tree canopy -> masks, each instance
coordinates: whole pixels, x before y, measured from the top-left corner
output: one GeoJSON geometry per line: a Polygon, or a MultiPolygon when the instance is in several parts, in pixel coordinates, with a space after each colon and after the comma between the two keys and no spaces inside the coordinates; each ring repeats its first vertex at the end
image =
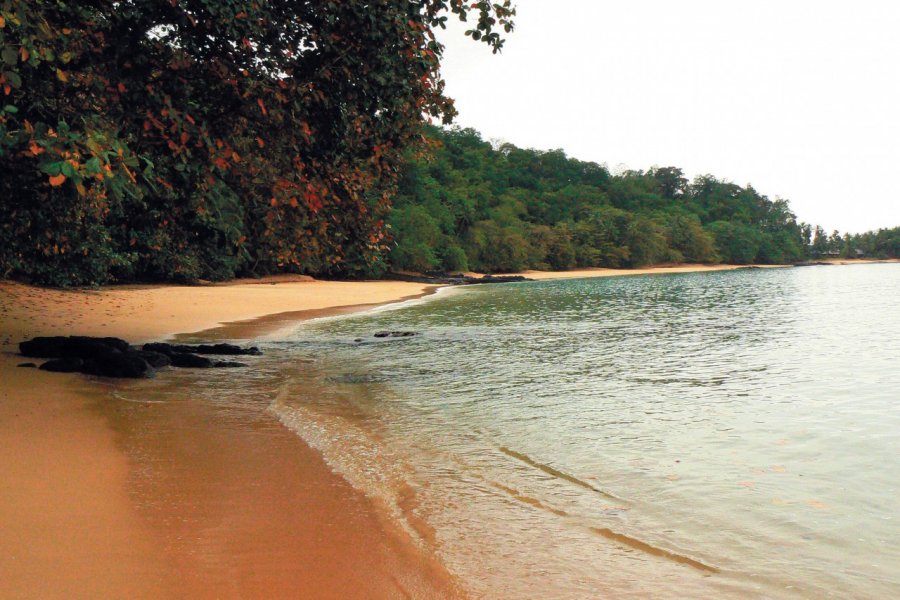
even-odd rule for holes
{"type": "Polygon", "coordinates": [[[494,147],[472,129],[445,130],[434,127],[427,131],[433,147],[431,154],[411,156],[402,177],[390,223],[398,245],[391,255],[392,267],[402,270],[469,269],[489,272],[521,270],[527,268],[634,267],[663,262],[783,263],[802,260],[807,256],[808,226],[798,223],[786,200],[771,200],[750,186],[743,187],[706,175],[689,182],[678,167],[657,167],[613,175],[603,166],[566,157],[562,150],[536,151],[505,144],[494,147]]]}
{"type": "Polygon", "coordinates": [[[419,138],[422,122],[431,118],[448,123],[456,113],[439,73],[442,48],[433,34],[450,16],[473,22],[467,34],[498,52],[515,16],[510,1],[464,3],[459,0],[329,0],[318,2],[295,0],[144,0],[59,2],[55,0],[0,0],[0,267],[0,274],[62,285],[137,279],[221,279],[244,273],[296,270],[315,273],[354,273],[377,268],[388,247],[384,221],[404,151],[419,138]]]}

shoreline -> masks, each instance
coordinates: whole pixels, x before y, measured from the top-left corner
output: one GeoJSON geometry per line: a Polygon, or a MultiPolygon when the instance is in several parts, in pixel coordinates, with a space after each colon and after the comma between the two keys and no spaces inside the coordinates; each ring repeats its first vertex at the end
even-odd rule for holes
{"type": "MultiPolygon", "coordinates": [[[[188,590],[196,597],[283,597],[299,590],[322,597],[462,596],[455,581],[433,557],[421,556],[387,532],[373,504],[325,465],[322,457],[273,418],[239,430],[225,428],[213,413],[186,402],[159,406],[133,402],[124,408],[108,399],[118,390],[140,390],[140,384],[94,380],[78,375],[53,374],[15,367],[26,359],[16,355],[18,341],[39,335],[116,335],[135,343],[164,339],[230,339],[262,336],[304,319],[347,314],[435,293],[441,286],[391,281],[337,282],[285,277],[202,286],[132,286],[64,291],[0,281],[0,436],[0,476],[6,484],[0,494],[0,597],[110,597],[153,598],[183,597],[188,590]],[[166,485],[137,485],[143,452],[156,459],[166,485]],[[284,515],[297,513],[316,514],[316,524],[284,515]],[[276,555],[266,549],[278,545],[288,549],[276,555]]],[[[734,270],[744,266],[681,265],[631,270],[595,269],[560,272],[522,272],[535,280],[734,270]]]]}

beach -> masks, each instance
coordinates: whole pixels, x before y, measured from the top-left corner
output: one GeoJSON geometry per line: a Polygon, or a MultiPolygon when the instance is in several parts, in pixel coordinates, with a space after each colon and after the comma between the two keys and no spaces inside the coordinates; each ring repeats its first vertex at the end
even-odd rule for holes
{"type": "Polygon", "coordinates": [[[15,367],[29,360],[16,355],[18,342],[37,335],[115,335],[134,343],[167,338],[178,332],[209,330],[219,324],[240,322],[266,316],[269,328],[278,326],[272,315],[314,316],[327,309],[336,312],[427,294],[431,286],[396,282],[333,282],[279,280],[222,286],[135,286],[83,291],[58,291],[5,282],[0,285],[2,344],[0,403],[0,480],[0,598],[284,598],[295,597],[338,598],[455,597],[456,585],[438,565],[392,533],[370,503],[326,467],[319,456],[273,419],[225,429],[215,416],[187,403],[148,411],[147,421],[159,429],[134,433],[134,415],[119,409],[110,396],[132,382],[110,382],[15,367]],[[142,486],[133,454],[127,451],[136,439],[166,472],[151,486],[142,486]]]}
{"type": "MultiPolygon", "coordinates": [[[[170,598],[398,598],[464,597],[464,586],[437,560],[396,530],[371,500],[329,469],[321,456],[271,415],[219,413],[194,403],[121,402],[115,398],[139,384],[48,373],[15,366],[30,360],[16,355],[18,342],[38,335],[97,335],[121,337],[133,343],[177,338],[182,333],[194,339],[253,339],[302,319],[354,311],[431,294],[437,286],[393,281],[335,282],[291,277],[198,286],[127,286],[88,290],[60,291],[0,281],[0,373],[0,481],[0,598],[170,598]]],[[[532,279],[705,271],[738,268],[731,266],[682,265],[673,267],[624,271],[607,269],[553,273],[524,273],[532,279]]]]}

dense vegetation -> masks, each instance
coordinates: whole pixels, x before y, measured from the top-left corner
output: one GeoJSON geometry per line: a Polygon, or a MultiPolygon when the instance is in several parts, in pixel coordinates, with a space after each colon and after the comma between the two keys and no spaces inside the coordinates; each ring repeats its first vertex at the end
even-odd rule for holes
{"type": "Polygon", "coordinates": [[[525,268],[630,267],[669,261],[788,262],[819,256],[898,256],[898,229],[844,237],[799,224],[784,200],[772,201],[752,189],[704,176],[689,182],[672,166],[613,175],[603,166],[567,158],[562,151],[523,150],[508,144],[494,148],[471,130],[441,130],[424,122],[450,122],[456,113],[438,72],[443,49],[433,34],[451,16],[474,21],[467,35],[498,51],[515,15],[510,2],[446,0],[267,0],[108,0],[0,0],[0,275],[55,285],[97,284],[112,281],[226,279],[235,276],[289,271],[333,275],[378,275],[387,269],[512,271],[525,268]]]}
{"type": "Polygon", "coordinates": [[[890,228],[885,228],[860,234],[847,234],[841,235],[838,231],[834,231],[829,235],[820,227],[816,227],[809,250],[810,256],[816,258],[837,256],[847,258],[900,258],[900,227],[890,228]]]}
{"type": "Polygon", "coordinates": [[[525,150],[506,143],[495,148],[472,130],[427,129],[432,152],[411,156],[402,178],[390,220],[397,245],[391,255],[392,267],[402,270],[475,270],[489,272],[521,270],[527,268],[634,267],[663,262],[783,263],[804,260],[808,255],[810,227],[799,223],[785,200],[771,200],[749,186],[743,187],[704,175],[689,183],[679,168],[667,167],[612,175],[604,166],[568,158],[562,151],[525,150]]]}
{"type": "Polygon", "coordinates": [[[509,1],[464,3],[460,0],[264,0],[78,0],[0,0],[0,245],[0,275],[65,286],[137,279],[223,279],[239,274],[289,270],[319,273],[358,273],[378,269],[388,248],[384,220],[403,154],[427,117],[449,122],[455,112],[438,72],[442,48],[432,33],[452,15],[474,21],[468,34],[498,51],[514,16],[509,1]]]}

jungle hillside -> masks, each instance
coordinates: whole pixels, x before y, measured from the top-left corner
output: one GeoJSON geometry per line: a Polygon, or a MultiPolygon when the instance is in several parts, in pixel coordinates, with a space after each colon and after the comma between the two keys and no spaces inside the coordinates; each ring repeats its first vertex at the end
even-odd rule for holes
{"type": "Polygon", "coordinates": [[[843,235],[799,222],[785,199],[771,199],[749,185],[743,187],[707,174],[689,181],[678,167],[656,167],[613,174],[605,166],[570,158],[561,150],[541,151],[485,141],[475,130],[426,128],[426,152],[409,153],[389,219],[395,243],[389,258],[395,270],[511,272],[527,269],[569,269],[579,267],[632,268],[667,262],[785,264],[826,257],[885,258],[900,256],[900,227],[857,235],[843,235]]]}

